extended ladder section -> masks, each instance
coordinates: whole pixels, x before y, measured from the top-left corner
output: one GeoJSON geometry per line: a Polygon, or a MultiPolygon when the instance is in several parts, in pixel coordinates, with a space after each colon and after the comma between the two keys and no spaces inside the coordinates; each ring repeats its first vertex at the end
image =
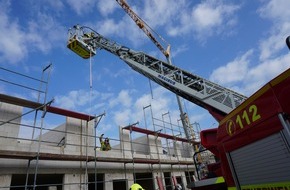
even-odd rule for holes
{"type": "Polygon", "coordinates": [[[104,49],[117,56],[130,66],[131,68],[169,90],[182,97],[208,110],[217,120],[221,120],[227,114],[242,103],[247,97],[230,90],[191,73],[146,54],[142,52],[135,51],[127,47],[121,45],[102,36],[98,33],[90,28],[86,27],[80,27],[78,25],[69,30],[69,37],[67,47],[83,58],[87,58],[96,54],[97,49],[104,49]]]}

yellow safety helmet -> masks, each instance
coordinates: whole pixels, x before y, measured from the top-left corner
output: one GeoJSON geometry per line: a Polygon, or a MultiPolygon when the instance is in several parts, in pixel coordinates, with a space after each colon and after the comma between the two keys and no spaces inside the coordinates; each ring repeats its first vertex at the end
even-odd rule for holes
{"type": "Polygon", "coordinates": [[[129,190],[146,190],[141,187],[143,186],[138,185],[140,184],[134,183],[130,188],[129,190]]]}

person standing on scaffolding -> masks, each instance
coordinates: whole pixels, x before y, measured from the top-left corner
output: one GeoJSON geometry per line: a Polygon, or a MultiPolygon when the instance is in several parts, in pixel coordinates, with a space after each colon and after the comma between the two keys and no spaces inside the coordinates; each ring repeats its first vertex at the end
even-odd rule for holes
{"type": "Polygon", "coordinates": [[[111,150],[110,141],[109,143],[109,138],[106,137],[104,141],[103,142],[103,138],[104,134],[103,133],[100,137],[101,151],[107,151],[111,150]]]}

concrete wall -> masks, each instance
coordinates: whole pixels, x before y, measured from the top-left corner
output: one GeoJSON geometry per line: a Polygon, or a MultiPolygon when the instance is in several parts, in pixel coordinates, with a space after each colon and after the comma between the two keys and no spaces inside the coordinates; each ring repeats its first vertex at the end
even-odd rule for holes
{"type": "Polygon", "coordinates": [[[191,158],[192,160],[194,153],[194,147],[191,145],[187,143],[180,143],[179,148],[176,148],[180,150],[180,152],[181,156],[187,158],[191,158]]]}
{"type": "Polygon", "coordinates": [[[153,159],[161,159],[161,157],[160,157],[163,153],[163,149],[161,144],[161,140],[160,137],[157,137],[152,135],[148,135],[148,140],[149,140],[148,142],[150,150],[149,149],[150,153],[150,154],[153,159]]]}
{"type": "Polygon", "coordinates": [[[63,190],[78,190],[87,189],[87,184],[85,184],[87,181],[87,175],[83,174],[65,174],[64,176],[63,183],[66,185],[63,185],[63,190]]]}
{"type": "Polygon", "coordinates": [[[124,172],[122,173],[106,173],[104,177],[105,177],[104,181],[108,181],[105,183],[105,187],[104,190],[112,190],[113,188],[113,182],[114,180],[127,179],[128,181],[128,187],[130,187],[133,183],[133,175],[132,173],[128,173],[128,174],[124,172]]]}
{"type": "Polygon", "coordinates": [[[10,150],[14,150],[14,148],[18,142],[17,138],[18,138],[20,127],[18,124],[21,123],[22,107],[5,103],[1,102],[0,103],[0,129],[0,133],[2,137],[8,137],[6,138],[0,138],[1,149],[10,150]],[[5,122],[6,121],[11,121],[11,123],[5,122]],[[4,123],[1,122],[3,121],[4,123]]]}
{"type": "Polygon", "coordinates": [[[148,139],[147,135],[143,135],[145,136],[142,136],[138,138],[132,140],[133,153],[134,152],[138,154],[142,154],[149,155],[150,153],[150,148],[148,143],[148,139]]]}
{"type": "Polygon", "coordinates": [[[12,175],[0,175],[0,189],[3,190],[9,190],[10,188],[11,181],[12,175]]]}
{"type": "Polygon", "coordinates": [[[49,131],[45,132],[42,136],[42,140],[45,141],[50,142],[48,143],[42,143],[44,144],[52,146],[61,146],[65,145],[65,138],[67,133],[66,132],[66,125],[65,123],[53,129],[53,131],[49,131]]]}

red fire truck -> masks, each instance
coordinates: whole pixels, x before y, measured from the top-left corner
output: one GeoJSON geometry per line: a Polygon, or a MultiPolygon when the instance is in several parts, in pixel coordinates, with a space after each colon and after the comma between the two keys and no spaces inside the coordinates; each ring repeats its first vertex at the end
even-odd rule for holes
{"type": "MultiPolygon", "coordinates": [[[[290,69],[276,77],[259,90],[221,120],[218,128],[214,129],[205,130],[201,132],[201,141],[202,145],[213,153],[220,159],[218,163],[207,166],[218,176],[222,176],[223,179],[218,178],[211,179],[207,179],[209,185],[211,184],[217,187],[250,190],[254,189],[258,190],[279,189],[290,189],[290,126],[289,122],[290,106],[290,69]]],[[[207,187],[203,181],[192,183],[192,187],[198,188],[207,187]]]]}

